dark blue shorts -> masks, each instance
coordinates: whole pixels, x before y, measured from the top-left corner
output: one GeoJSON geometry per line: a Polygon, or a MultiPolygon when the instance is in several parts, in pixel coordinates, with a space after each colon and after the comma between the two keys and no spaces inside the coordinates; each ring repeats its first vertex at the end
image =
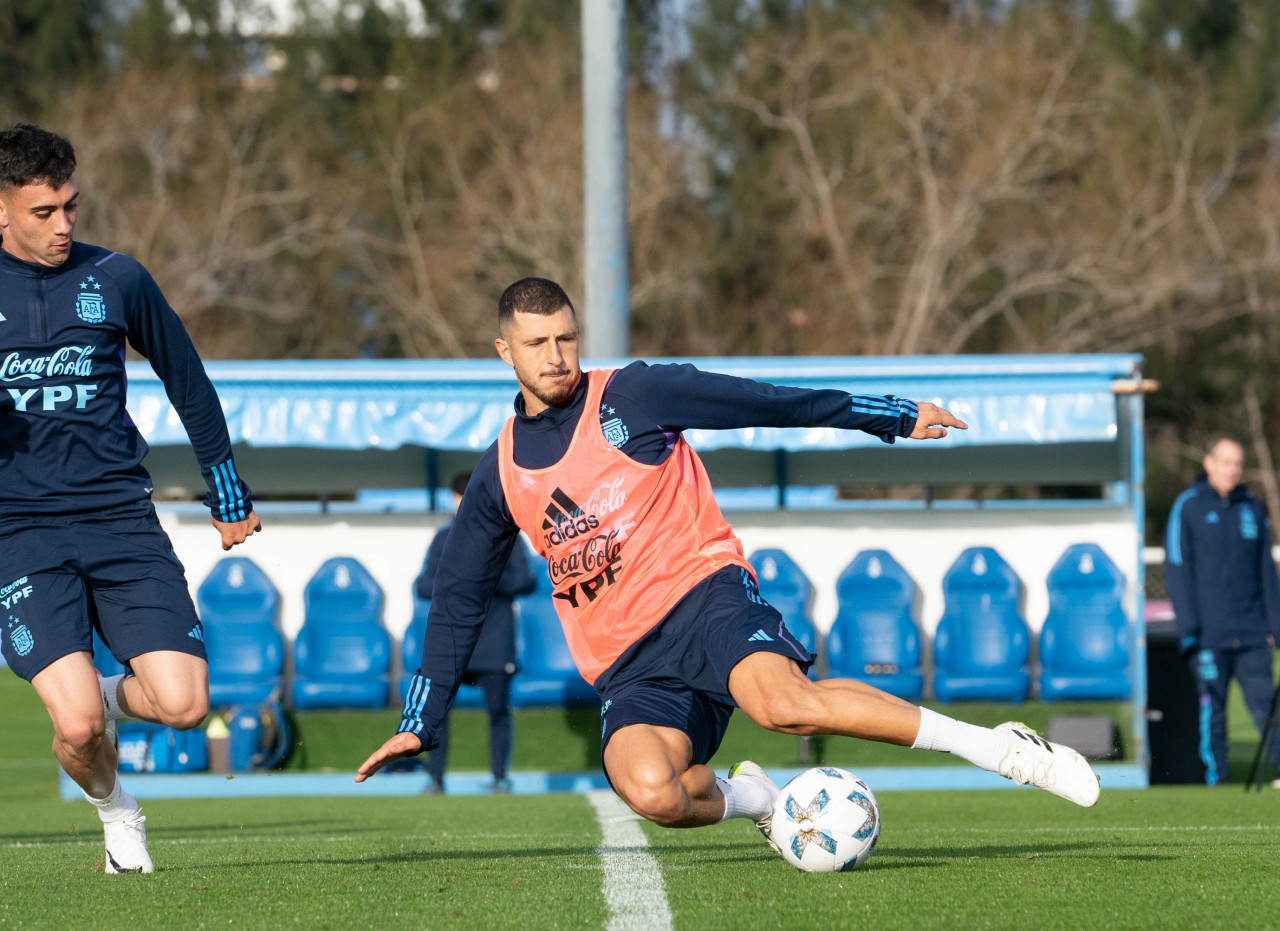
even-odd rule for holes
{"type": "Polygon", "coordinates": [[[691,737],[694,763],[707,763],[719,747],[735,704],[728,691],[729,674],[739,661],[755,652],[774,652],[792,659],[806,672],[815,659],[786,627],[780,614],[762,598],[750,573],[732,566],[715,573],[692,589],[656,628],[630,648],[595,682],[602,701],[602,751],[615,731],[630,724],[649,724],[676,728],[691,737]]]}
{"type": "Polygon", "coordinates": [[[55,660],[77,651],[93,651],[92,632],[95,627],[116,658],[123,663],[143,653],[161,650],[177,651],[205,658],[203,632],[191,600],[183,568],[149,503],[89,516],[46,516],[0,522],[0,647],[11,669],[28,681],[55,660]]]}

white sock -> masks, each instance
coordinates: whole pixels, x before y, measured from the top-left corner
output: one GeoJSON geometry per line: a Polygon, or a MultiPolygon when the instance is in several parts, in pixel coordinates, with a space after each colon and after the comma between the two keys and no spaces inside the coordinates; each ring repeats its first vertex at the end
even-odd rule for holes
{"type": "Polygon", "coordinates": [[[761,779],[739,776],[732,779],[717,778],[716,782],[725,799],[725,812],[721,820],[743,817],[758,820],[769,814],[772,810],[774,798],[771,789],[761,779]]]}
{"type": "Polygon", "coordinates": [[[126,673],[109,677],[98,677],[102,694],[105,716],[108,721],[117,721],[126,719],[130,716],[123,712],[119,705],[117,695],[120,684],[126,677],[126,673]]]}
{"type": "Polygon", "coordinates": [[[921,706],[920,728],[912,748],[934,750],[952,753],[988,771],[996,771],[999,762],[1007,750],[1007,735],[990,728],[973,725],[950,718],[921,706]]]}
{"type": "Polygon", "coordinates": [[[84,792],[85,799],[96,807],[100,818],[104,823],[119,820],[139,810],[139,806],[136,800],[124,790],[118,778],[112,791],[106,798],[95,798],[84,792]]]}

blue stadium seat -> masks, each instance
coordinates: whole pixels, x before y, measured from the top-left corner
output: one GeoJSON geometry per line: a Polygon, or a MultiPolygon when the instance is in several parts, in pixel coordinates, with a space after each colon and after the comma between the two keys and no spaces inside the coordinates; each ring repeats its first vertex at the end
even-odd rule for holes
{"type": "MultiPolygon", "coordinates": [[[[418,598],[415,594],[413,616],[404,634],[401,646],[401,674],[399,680],[399,695],[402,703],[407,693],[414,673],[421,663],[423,642],[431,600],[418,598]]],[[[459,688],[453,707],[482,709],[486,708],[483,691],[479,687],[462,684],[459,688]]]]}
{"type": "Polygon", "coordinates": [[[215,707],[239,704],[257,704],[270,698],[282,698],[285,650],[283,637],[276,625],[278,594],[276,588],[260,567],[250,559],[242,557],[226,557],[217,564],[198,588],[196,598],[198,612],[202,622],[209,664],[210,702],[215,707]]]}
{"type": "Polygon", "coordinates": [[[943,579],[944,611],[935,634],[934,649],[935,664],[934,693],[940,702],[983,700],[1020,702],[1026,699],[1031,681],[1028,668],[1029,632],[1017,606],[1023,585],[1014,571],[992,547],[975,547],[962,552],[943,579]]]}
{"type": "Polygon", "coordinates": [[[817,634],[811,618],[810,605],[813,590],[811,582],[790,556],[780,549],[761,549],[751,555],[748,560],[756,572],[760,593],[782,616],[787,627],[811,653],[817,650],[817,634]]]}
{"type": "Polygon", "coordinates": [[[1128,623],[1122,605],[1127,579],[1097,544],[1085,543],[1069,546],[1048,575],[1049,611],[1040,634],[1041,697],[1048,701],[1064,699],[1089,700],[1127,700],[1130,696],[1129,664],[1130,656],[1128,623]]]}
{"type": "Polygon", "coordinates": [[[101,676],[106,677],[122,674],[126,671],[124,665],[117,661],[96,630],[92,633],[93,651],[93,663],[96,670],[101,676]]]}
{"type": "Polygon", "coordinates": [[[381,588],[359,561],[349,557],[336,557],[323,563],[304,589],[304,623],[294,644],[295,675],[291,692],[294,706],[299,709],[330,707],[379,708],[388,705],[391,640],[381,621],[383,598],[381,588]]]}
{"type": "Polygon", "coordinates": [[[537,581],[535,592],[516,598],[517,614],[517,647],[519,671],[512,681],[512,707],[576,707],[598,705],[598,694],[580,675],[573,661],[554,604],[545,560],[531,554],[530,568],[537,581]]]}
{"type": "Polygon", "coordinates": [[[923,693],[920,632],[913,615],[916,587],[911,577],[887,551],[873,549],[859,553],[837,579],[838,612],[827,638],[828,675],[853,678],[900,697],[915,700],[923,693]]]}

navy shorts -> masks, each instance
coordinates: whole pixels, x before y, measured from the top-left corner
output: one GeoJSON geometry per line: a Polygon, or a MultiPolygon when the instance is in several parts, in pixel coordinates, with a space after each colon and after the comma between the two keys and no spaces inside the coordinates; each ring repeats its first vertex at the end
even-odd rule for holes
{"type": "Polygon", "coordinates": [[[752,575],[738,567],[729,567],[713,574],[690,591],[656,628],[626,651],[595,683],[602,700],[602,753],[615,731],[630,724],[650,724],[674,728],[688,735],[693,745],[693,763],[707,763],[718,749],[736,704],[727,690],[730,672],[744,657],[757,652],[774,652],[794,660],[806,672],[815,659],[786,627],[779,612],[762,599],[752,575]]]}
{"type": "Polygon", "coordinates": [[[160,650],[177,651],[205,658],[203,631],[191,600],[184,571],[149,502],[96,515],[33,517],[0,521],[0,647],[11,669],[28,681],[51,663],[73,652],[93,650],[92,631],[96,628],[116,659],[124,663],[143,653],[160,650]]]}

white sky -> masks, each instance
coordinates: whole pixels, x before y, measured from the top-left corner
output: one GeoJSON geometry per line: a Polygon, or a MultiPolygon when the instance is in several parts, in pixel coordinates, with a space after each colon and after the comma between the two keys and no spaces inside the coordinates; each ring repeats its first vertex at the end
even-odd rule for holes
{"type": "MultiPolygon", "coordinates": [[[[233,27],[241,36],[276,35],[291,32],[295,24],[297,4],[296,0],[222,0],[221,30],[230,31],[233,27]]],[[[422,5],[418,0],[373,0],[376,5],[392,16],[406,22],[409,34],[416,36],[428,35],[433,31],[428,24],[422,5]]],[[[354,21],[359,19],[364,4],[350,0],[307,0],[307,4],[321,20],[332,19],[343,12],[354,21]]],[[[180,32],[190,32],[192,24],[183,11],[171,0],[171,8],[175,17],[175,29],[180,32]]]]}

